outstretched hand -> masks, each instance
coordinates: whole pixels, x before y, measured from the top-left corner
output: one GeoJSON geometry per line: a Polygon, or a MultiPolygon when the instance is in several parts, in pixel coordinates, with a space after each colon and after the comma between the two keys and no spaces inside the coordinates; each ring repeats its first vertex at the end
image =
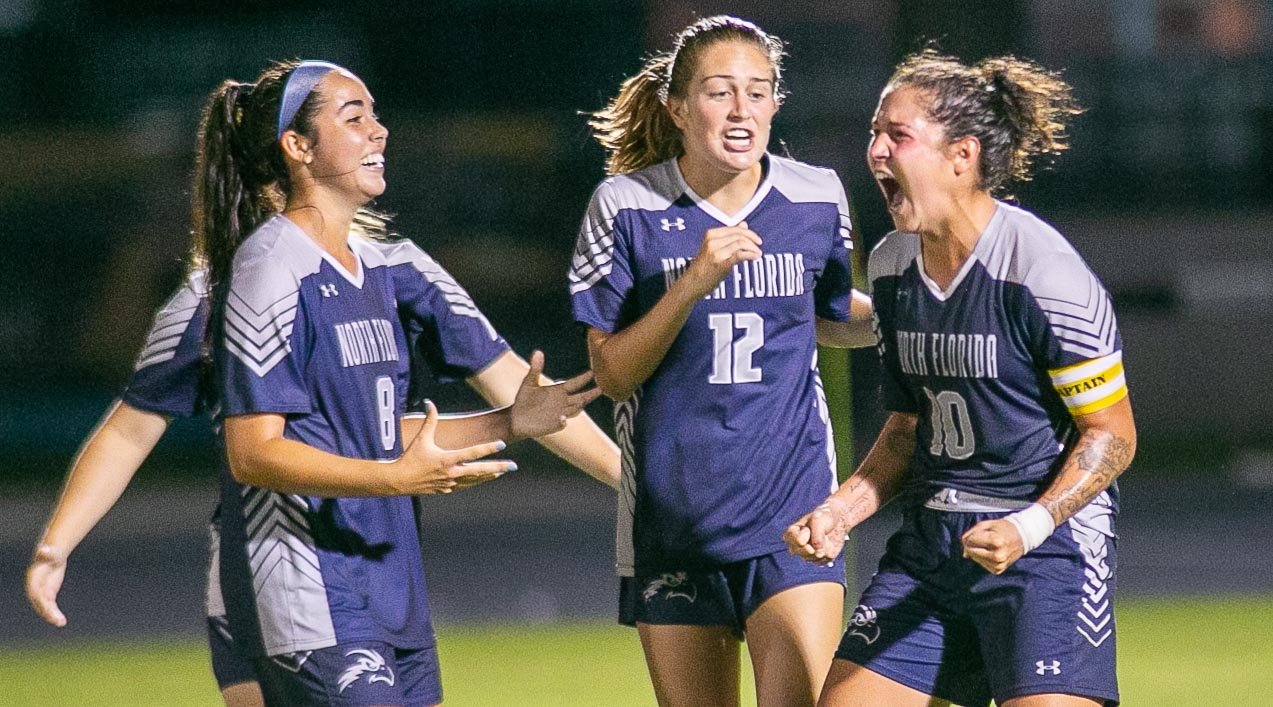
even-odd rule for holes
{"type": "Polygon", "coordinates": [[[590,370],[567,380],[546,385],[541,382],[544,366],[544,354],[540,351],[534,351],[531,356],[528,371],[520,386],[510,411],[511,439],[538,437],[559,431],[564,428],[570,418],[579,414],[585,406],[601,395],[600,389],[595,387],[587,388],[593,376],[590,370]]]}
{"type": "Polygon", "coordinates": [[[843,502],[833,496],[827,499],[824,503],[789,526],[783,536],[788,546],[789,553],[807,561],[823,565],[830,565],[841,553],[849,531],[848,511],[843,502]]]}
{"type": "Polygon", "coordinates": [[[33,557],[26,574],[26,591],[27,597],[37,614],[46,621],[54,626],[61,627],[66,625],[67,619],[57,606],[57,597],[64,580],[67,563],[67,557],[62,551],[50,545],[41,544],[37,546],[33,557]]]}
{"type": "Polygon", "coordinates": [[[436,444],[435,438],[438,421],[438,413],[435,404],[428,402],[425,420],[420,430],[397,461],[398,483],[402,493],[415,495],[446,494],[492,480],[518,467],[510,460],[477,460],[503,450],[506,445],[502,440],[453,450],[443,449],[436,444]]]}

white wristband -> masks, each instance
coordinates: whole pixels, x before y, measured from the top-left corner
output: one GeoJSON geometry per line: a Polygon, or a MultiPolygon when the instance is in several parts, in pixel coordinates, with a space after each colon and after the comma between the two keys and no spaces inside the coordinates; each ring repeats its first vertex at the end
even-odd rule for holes
{"type": "Polygon", "coordinates": [[[1055,523],[1050,513],[1038,503],[1034,503],[1029,506],[1005,517],[1007,521],[1011,522],[1017,529],[1022,539],[1023,545],[1023,554],[1029,553],[1043,543],[1055,531],[1055,523]]]}

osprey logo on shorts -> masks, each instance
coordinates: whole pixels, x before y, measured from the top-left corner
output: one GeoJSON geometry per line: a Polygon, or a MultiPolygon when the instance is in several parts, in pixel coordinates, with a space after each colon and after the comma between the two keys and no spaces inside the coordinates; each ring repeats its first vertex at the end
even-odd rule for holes
{"type": "Polygon", "coordinates": [[[862,639],[867,645],[871,645],[879,638],[881,631],[876,623],[877,615],[874,609],[865,605],[858,605],[849,621],[847,635],[855,636],[862,639]]]}
{"type": "Polygon", "coordinates": [[[647,603],[662,591],[664,599],[683,598],[692,604],[696,599],[696,586],[691,583],[686,572],[678,572],[676,573],[665,573],[661,577],[650,582],[643,591],[643,597],[647,603]]]}
{"type": "Polygon", "coordinates": [[[1054,660],[1049,663],[1048,664],[1041,660],[1035,662],[1036,668],[1036,674],[1041,675],[1049,674],[1053,675],[1057,675],[1061,674],[1060,661],[1054,660]]]}
{"type": "Polygon", "coordinates": [[[338,679],[339,693],[343,693],[345,689],[357,681],[362,675],[367,675],[367,684],[382,682],[390,686],[394,685],[395,680],[393,672],[386,664],[385,660],[377,651],[368,649],[355,649],[346,653],[346,657],[359,656],[343,670],[338,679]],[[381,674],[383,670],[387,675],[381,674]]]}

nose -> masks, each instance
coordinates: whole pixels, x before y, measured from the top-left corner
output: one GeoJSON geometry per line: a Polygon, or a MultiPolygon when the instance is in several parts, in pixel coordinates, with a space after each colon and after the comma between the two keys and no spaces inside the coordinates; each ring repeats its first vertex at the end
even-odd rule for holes
{"type": "Polygon", "coordinates": [[[732,106],[731,117],[737,120],[744,120],[750,117],[750,108],[749,97],[743,92],[735,93],[735,98],[732,106]]]}
{"type": "Polygon", "coordinates": [[[879,162],[887,159],[890,153],[890,148],[887,136],[882,132],[875,134],[871,139],[868,146],[868,164],[878,160],[879,162]]]}
{"type": "Polygon", "coordinates": [[[373,119],[375,128],[372,133],[371,138],[372,141],[380,142],[384,142],[387,138],[389,132],[386,126],[378,119],[373,119]]]}

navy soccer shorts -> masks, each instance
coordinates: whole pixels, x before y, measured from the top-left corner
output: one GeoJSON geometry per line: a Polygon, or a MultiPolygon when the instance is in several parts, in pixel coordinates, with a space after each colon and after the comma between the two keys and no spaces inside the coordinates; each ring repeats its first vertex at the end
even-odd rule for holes
{"type": "Polygon", "coordinates": [[[443,700],[436,646],[422,649],[397,649],[385,643],[372,641],[357,641],[321,649],[254,659],[266,705],[358,707],[373,705],[400,705],[404,707],[424,707],[438,704],[443,700]]]}
{"type": "Polygon", "coordinates": [[[243,652],[231,633],[225,615],[207,617],[208,638],[213,672],[219,689],[223,690],[237,684],[257,681],[252,659],[243,652]]]}
{"type": "Polygon", "coordinates": [[[845,583],[845,572],[841,556],[829,567],[806,562],[782,551],[773,554],[722,565],[714,569],[692,569],[644,573],[620,579],[620,623],[631,626],[637,623],[677,625],[728,626],[741,636],[747,619],[765,600],[789,588],[821,582],[845,583]]]}
{"type": "Polygon", "coordinates": [[[961,535],[979,521],[1004,516],[1006,512],[953,512],[921,507],[906,512],[901,528],[890,538],[884,557],[851,618],[836,655],[920,691],[969,707],[1031,694],[1058,693],[1086,696],[1118,705],[1115,659],[1115,625],[1113,616],[1116,552],[1112,513],[1107,505],[1094,502],[1060,527],[1044,543],[996,577],[962,555],[961,535]]]}

